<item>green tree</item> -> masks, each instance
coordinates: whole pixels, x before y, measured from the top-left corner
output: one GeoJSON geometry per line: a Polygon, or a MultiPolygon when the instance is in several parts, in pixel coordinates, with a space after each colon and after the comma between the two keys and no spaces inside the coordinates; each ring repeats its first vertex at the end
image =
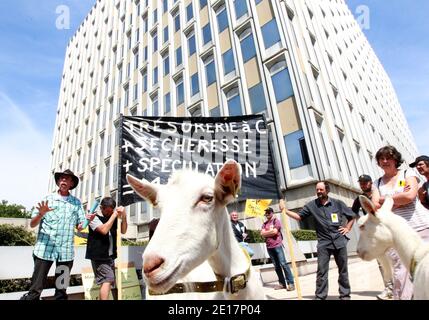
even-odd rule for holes
{"type": "Polygon", "coordinates": [[[30,218],[31,214],[27,212],[24,206],[15,204],[9,204],[7,200],[2,200],[0,204],[0,217],[13,218],[30,218]]]}

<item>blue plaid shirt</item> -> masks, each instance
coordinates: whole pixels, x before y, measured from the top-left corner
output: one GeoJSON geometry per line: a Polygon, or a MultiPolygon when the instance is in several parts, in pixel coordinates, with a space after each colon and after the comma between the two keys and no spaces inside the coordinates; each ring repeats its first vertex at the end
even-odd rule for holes
{"type": "MultiPolygon", "coordinates": [[[[48,206],[54,210],[46,213],[42,218],[40,222],[36,245],[33,252],[35,256],[44,260],[64,262],[65,261],[72,261],[74,258],[74,229],[77,224],[84,221],[85,217],[85,213],[82,207],[80,200],[70,194],[65,200],[59,193],[54,193],[45,197],[42,201],[48,201],[48,206]]],[[[38,210],[34,209],[32,213],[32,218],[38,215],[38,210]]]]}

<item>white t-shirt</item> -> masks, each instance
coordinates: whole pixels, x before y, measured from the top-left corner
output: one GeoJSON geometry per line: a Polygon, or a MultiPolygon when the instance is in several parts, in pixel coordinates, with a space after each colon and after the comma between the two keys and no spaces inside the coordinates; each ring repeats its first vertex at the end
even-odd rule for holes
{"type": "MultiPolygon", "coordinates": [[[[429,212],[420,202],[417,196],[414,201],[408,204],[394,209],[393,212],[398,215],[404,218],[408,223],[414,230],[419,231],[429,228],[429,212]]],[[[378,187],[381,196],[392,196],[395,194],[403,192],[406,184],[406,179],[410,177],[416,177],[418,182],[420,180],[414,170],[399,170],[398,176],[393,189],[389,186],[385,185],[381,178],[377,180],[376,184],[378,187]]]]}

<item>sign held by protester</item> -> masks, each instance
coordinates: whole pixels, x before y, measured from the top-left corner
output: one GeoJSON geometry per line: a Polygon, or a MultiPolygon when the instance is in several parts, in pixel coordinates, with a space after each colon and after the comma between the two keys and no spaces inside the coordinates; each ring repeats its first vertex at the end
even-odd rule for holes
{"type": "Polygon", "coordinates": [[[245,214],[248,216],[255,217],[259,216],[260,217],[264,217],[265,211],[268,208],[272,201],[271,199],[259,199],[261,200],[253,199],[247,199],[246,201],[245,210],[245,214]]]}
{"type": "Polygon", "coordinates": [[[144,178],[148,181],[166,184],[172,172],[183,169],[191,169],[215,176],[218,171],[227,159],[235,159],[241,166],[243,171],[242,186],[239,199],[281,198],[278,187],[269,144],[269,136],[264,117],[260,115],[248,115],[250,116],[203,118],[153,117],[121,116],[121,143],[119,177],[119,198],[120,204],[125,206],[142,200],[127,183],[125,175],[130,174],[140,179],[144,178]]]}

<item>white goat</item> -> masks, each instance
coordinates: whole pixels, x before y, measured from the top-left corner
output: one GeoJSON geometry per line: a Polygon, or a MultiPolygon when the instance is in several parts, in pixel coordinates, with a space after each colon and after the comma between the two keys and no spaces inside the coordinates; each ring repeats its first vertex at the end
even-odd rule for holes
{"type": "MultiPolygon", "coordinates": [[[[196,292],[217,292],[216,299],[264,299],[263,288],[259,277],[252,267],[250,259],[239,245],[233,234],[228,213],[224,207],[234,199],[241,185],[241,166],[233,160],[228,160],[219,171],[215,178],[195,171],[181,171],[174,173],[167,185],[158,185],[139,180],[127,174],[127,180],[136,193],[161,209],[161,218],[156,230],[143,255],[143,266],[145,280],[152,294],[177,293],[186,292],[190,290],[196,292]],[[214,281],[206,282],[196,282],[190,286],[175,283],[189,274],[192,280],[192,270],[199,266],[203,267],[206,259],[215,275],[214,281]]],[[[212,275],[208,274],[207,279],[212,275]]]]}
{"type": "Polygon", "coordinates": [[[390,248],[394,248],[400,257],[402,262],[408,269],[413,278],[414,288],[414,299],[419,300],[429,300],[429,244],[423,242],[417,232],[413,230],[403,218],[397,215],[392,212],[393,202],[393,198],[387,197],[382,207],[376,211],[374,204],[366,197],[360,195],[360,201],[362,206],[368,214],[360,219],[359,218],[360,237],[357,248],[357,252],[360,258],[364,260],[370,260],[384,256],[385,252],[390,248]]]}

